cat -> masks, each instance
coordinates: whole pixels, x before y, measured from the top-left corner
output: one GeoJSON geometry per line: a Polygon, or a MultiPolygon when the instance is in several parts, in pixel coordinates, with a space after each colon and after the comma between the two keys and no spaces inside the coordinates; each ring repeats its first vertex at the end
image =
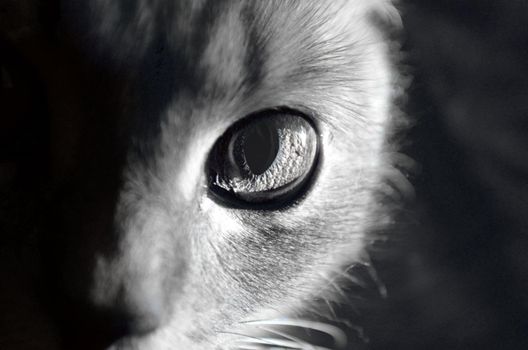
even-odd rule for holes
{"type": "Polygon", "coordinates": [[[289,1],[94,0],[62,2],[51,39],[41,37],[27,49],[45,83],[50,117],[50,176],[42,270],[47,280],[43,293],[62,348],[119,350],[316,348],[291,330],[306,327],[330,336],[334,348],[346,348],[346,337],[340,328],[302,316],[322,306],[331,312],[330,303],[344,297],[340,285],[362,283],[347,272],[356,265],[369,266],[365,247],[377,237],[372,233],[391,224],[391,213],[381,198],[412,192],[405,178],[395,166],[397,146],[389,140],[404,119],[394,106],[394,99],[400,94],[399,79],[392,62],[395,50],[381,22],[397,27],[400,16],[390,0],[289,1]]]}

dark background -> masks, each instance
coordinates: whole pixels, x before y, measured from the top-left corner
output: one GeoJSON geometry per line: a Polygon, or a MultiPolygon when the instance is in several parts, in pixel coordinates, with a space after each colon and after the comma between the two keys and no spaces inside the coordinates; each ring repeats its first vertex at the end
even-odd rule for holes
{"type": "Polygon", "coordinates": [[[404,53],[403,67],[413,77],[404,109],[414,121],[414,125],[406,136],[403,150],[420,164],[421,169],[411,177],[416,189],[416,201],[408,204],[402,215],[411,218],[392,243],[401,248],[388,253],[389,247],[377,249],[377,266],[382,280],[386,281],[391,297],[376,306],[367,321],[373,349],[528,349],[528,1],[402,1],[404,29],[403,42],[404,53]]]}

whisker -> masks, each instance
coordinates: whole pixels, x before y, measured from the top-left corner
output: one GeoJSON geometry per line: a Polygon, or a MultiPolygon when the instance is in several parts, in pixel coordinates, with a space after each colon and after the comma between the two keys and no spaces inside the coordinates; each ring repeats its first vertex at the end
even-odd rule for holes
{"type": "Polygon", "coordinates": [[[319,274],[323,279],[327,281],[329,285],[333,287],[338,293],[342,298],[343,296],[344,300],[349,300],[348,296],[347,295],[343,290],[343,289],[339,287],[340,286],[336,284],[335,279],[325,275],[326,274],[320,273],[319,274]]]}
{"type": "Polygon", "coordinates": [[[275,319],[273,320],[261,320],[241,322],[241,323],[250,325],[261,326],[261,325],[268,326],[287,326],[296,327],[315,330],[328,335],[332,338],[334,343],[336,347],[341,348],[345,347],[348,341],[346,334],[338,327],[333,325],[320,322],[301,319],[275,319]]]}
{"type": "Polygon", "coordinates": [[[331,315],[331,319],[334,320],[338,319],[337,318],[337,315],[331,303],[328,299],[324,298],[324,301],[328,308],[331,315]]]}
{"type": "MultiPolygon", "coordinates": [[[[268,337],[262,337],[254,336],[242,333],[225,331],[221,331],[220,333],[234,335],[245,338],[243,339],[237,339],[233,342],[244,343],[236,346],[239,348],[242,346],[246,347],[255,344],[265,345],[286,347],[290,349],[303,349],[302,347],[298,347],[298,343],[293,342],[293,341],[277,339],[268,337]]],[[[259,349],[258,345],[255,349],[259,349]]]]}
{"type": "MultiPolygon", "coordinates": [[[[247,339],[236,339],[232,342],[242,342],[252,344],[274,345],[276,345],[277,344],[267,342],[266,338],[259,337],[237,332],[225,331],[219,331],[218,333],[222,334],[226,334],[238,336],[244,338],[249,338],[247,339]]],[[[241,346],[249,346],[251,345],[243,344],[241,346]]],[[[257,349],[260,347],[256,347],[257,349]]]]}
{"type": "MultiPolygon", "coordinates": [[[[297,343],[293,341],[287,340],[283,340],[272,338],[260,338],[258,339],[246,340],[242,340],[242,342],[246,342],[250,344],[260,344],[264,345],[277,346],[282,348],[286,347],[287,349],[310,350],[320,350],[311,346],[308,348],[301,346],[297,343]]],[[[324,349],[324,348],[321,350],[330,350],[328,349],[324,349]]]]}
{"type": "Polygon", "coordinates": [[[282,337],[286,339],[294,342],[297,344],[304,346],[308,346],[309,349],[313,349],[316,347],[312,344],[310,344],[303,340],[299,338],[281,331],[272,329],[273,328],[267,327],[258,327],[258,328],[270,333],[281,336],[282,337]]]}
{"type": "Polygon", "coordinates": [[[367,283],[364,281],[355,276],[350,274],[349,271],[357,265],[351,265],[343,271],[337,271],[337,273],[348,281],[356,285],[365,289],[368,287],[367,283]]]}
{"type": "Polygon", "coordinates": [[[242,346],[237,346],[236,350],[261,350],[261,348],[259,347],[248,345],[240,345],[242,346]]]}
{"type": "Polygon", "coordinates": [[[366,267],[367,271],[375,284],[376,284],[378,291],[379,295],[385,300],[388,296],[388,291],[386,286],[382,281],[372,263],[369,255],[367,251],[364,251],[364,255],[363,258],[365,259],[364,266],[366,267]]]}

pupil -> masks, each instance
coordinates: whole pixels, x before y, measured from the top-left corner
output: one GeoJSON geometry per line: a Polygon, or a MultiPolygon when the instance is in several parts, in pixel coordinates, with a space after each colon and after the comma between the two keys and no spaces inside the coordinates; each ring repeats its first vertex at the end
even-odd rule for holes
{"type": "Polygon", "coordinates": [[[279,136],[278,138],[277,128],[268,126],[267,123],[262,122],[248,128],[244,136],[243,150],[246,162],[253,174],[258,175],[262,174],[271,166],[277,155],[279,148],[279,136]]]}

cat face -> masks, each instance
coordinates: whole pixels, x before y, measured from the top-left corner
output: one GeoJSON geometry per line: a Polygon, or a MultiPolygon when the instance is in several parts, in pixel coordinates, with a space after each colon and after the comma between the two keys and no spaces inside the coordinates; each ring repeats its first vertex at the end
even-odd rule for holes
{"type": "Polygon", "coordinates": [[[374,195],[389,164],[383,148],[390,121],[392,79],[385,40],[372,22],[372,14],[385,15],[394,11],[387,1],[112,1],[96,0],[88,2],[75,1],[64,5],[64,36],[68,53],[50,88],[54,117],[56,219],[60,224],[55,238],[61,288],[71,301],[70,316],[86,312],[86,331],[93,327],[115,329],[121,338],[113,342],[115,349],[227,349],[256,344],[251,335],[256,321],[292,317],[315,298],[330,298],[334,291],[329,281],[346,267],[359,261],[366,233],[376,222],[374,195]]]}

